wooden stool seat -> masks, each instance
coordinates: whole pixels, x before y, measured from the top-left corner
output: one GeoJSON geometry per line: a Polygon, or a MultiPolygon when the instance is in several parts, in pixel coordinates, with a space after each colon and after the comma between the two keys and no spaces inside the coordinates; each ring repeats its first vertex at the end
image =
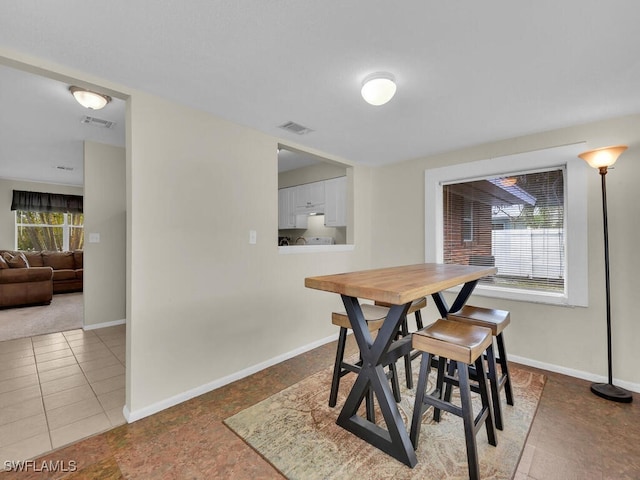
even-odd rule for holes
{"type": "MultiPolygon", "coordinates": [[[[371,332],[376,331],[380,329],[388,313],[389,308],[381,306],[366,304],[362,304],[361,309],[364,317],[367,322],[368,327],[371,332]]],[[[350,329],[351,325],[348,316],[346,312],[332,312],[332,323],[337,326],[350,329]]]]}
{"type": "Polygon", "coordinates": [[[447,319],[468,323],[492,329],[492,335],[497,337],[510,323],[510,311],[491,309],[466,305],[459,311],[454,313],[448,314],[447,319]]]}
{"type": "MultiPolygon", "coordinates": [[[[421,297],[421,298],[414,300],[410,306],[407,312],[408,315],[416,312],[427,306],[427,301],[426,297],[421,297]]],[[[377,301],[376,300],[375,305],[387,307],[391,307],[393,305],[385,302],[377,301]]]]}
{"type": "Polygon", "coordinates": [[[507,405],[514,405],[512,389],[508,367],[507,355],[504,341],[503,332],[510,322],[510,311],[485,308],[466,305],[459,311],[448,315],[447,319],[459,323],[490,328],[493,336],[496,340],[498,351],[497,358],[492,351],[491,355],[495,358],[489,358],[489,369],[488,376],[491,383],[491,389],[496,426],[499,430],[503,430],[502,410],[500,400],[500,391],[504,389],[507,405]],[[500,365],[501,373],[499,377],[497,370],[491,367],[496,365],[500,365]]]}
{"type": "Polygon", "coordinates": [[[413,334],[412,343],[414,348],[423,352],[410,431],[410,440],[417,449],[422,417],[428,406],[434,406],[434,419],[437,423],[440,419],[440,411],[444,410],[463,419],[468,464],[469,478],[475,480],[480,478],[476,436],[481,426],[485,426],[489,443],[493,446],[497,446],[491,401],[484,366],[484,352],[493,350],[492,334],[489,328],[447,320],[437,320],[435,323],[413,334]],[[474,416],[471,398],[471,388],[469,373],[471,364],[475,366],[482,406],[478,414],[474,416]],[[427,382],[431,368],[432,359],[438,356],[438,372],[435,388],[430,394],[426,392],[427,382]],[[461,406],[451,403],[451,397],[446,395],[443,386],[446,381],[448,390],[451,385],[459,386],[461,406]],[[455,365],[459,376],[455,378],[444,373],[447,361],[455,365]]]}
{"type": "Polygon", "coordinates": [[[452,360],[471,364],[485,351],[492,341],[491,331],[485,327],[469,328],[462,323],[445,320],[439,320],[433,324],[413,334],[412,341],[413,348],[452,360]]]}

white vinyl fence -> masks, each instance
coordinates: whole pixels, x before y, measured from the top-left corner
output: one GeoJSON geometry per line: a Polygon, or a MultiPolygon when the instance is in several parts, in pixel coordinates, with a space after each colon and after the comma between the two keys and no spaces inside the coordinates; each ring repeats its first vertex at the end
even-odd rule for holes
{"type": "Polygon", "coordinates": [[[495,258],[495,265],[498,269],[498,276],[510,276],[532,278],[539,278],[560,279],[564,278],[564,241],[562,229],[515,229],[511,230],[492,230],[492,254],[495,258]]]}

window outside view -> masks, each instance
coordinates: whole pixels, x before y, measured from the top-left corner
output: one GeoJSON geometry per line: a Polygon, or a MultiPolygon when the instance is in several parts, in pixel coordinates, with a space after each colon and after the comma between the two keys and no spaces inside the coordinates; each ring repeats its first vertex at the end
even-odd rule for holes
{"type": "Polygon", "coordinates": [[[38,251],[42,250],[55,251],[72,251],[82,249],[84,241],[83,214],[23,211],[17,210],[16,215],[17,249],[23,251],[38,251]]]}
{"type": "Polygon", "coordinates": [[[497,275],[483,280],[479,283],[503,288],[561,293],[565,290],[564,172],[561,168],[547,171],[517,174],[443,185],[444,239],[444,262],[474,265],[489,265],[498,267],[497,275]]]}

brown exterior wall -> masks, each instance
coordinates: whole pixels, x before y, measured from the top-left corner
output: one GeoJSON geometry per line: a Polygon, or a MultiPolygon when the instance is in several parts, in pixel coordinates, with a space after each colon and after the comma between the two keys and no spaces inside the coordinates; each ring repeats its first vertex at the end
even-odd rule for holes
{"type": "Polygon", "coordinates": [[[465,200],[462,196],[445,193],[443,201],[444,219],[444,263],[466,264],[477,263],[482,260],[472,257],[491,257],[491,232],[492,228],[491,219],[492,206],[476,201],[472,201],[472,216],[473,220],[472,233],[472,241],[463,241],[463,217],[465,200]]]}

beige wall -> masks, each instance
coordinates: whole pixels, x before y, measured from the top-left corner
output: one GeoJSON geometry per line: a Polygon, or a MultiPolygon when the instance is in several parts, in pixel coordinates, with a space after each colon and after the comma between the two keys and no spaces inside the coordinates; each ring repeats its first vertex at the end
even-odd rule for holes
{"type": "Polygon", "coordinates": [[[277,139],[137,91],[130,97],[130,144],[127,149],[128,205],[129,299],[127,317],[130,351],[127,361],[127,407],[133,412],[145,412],[167,400],[337,333],[329,320],[330,312],[341,304],[337,295],[304,289],[304,277],[368,267],[370,259],[370,172],[368,168],[354,167],[354,192],[356,203],[356,248],[351,252],[279,255],[275,239],[277,235],[277,139]],[[249,230],[257,231],[257,244],[249,245],[249,230]]]}
{"type": "Polygon", "coordinates": [[[13,190],[19,190],[40,192],[78,195],[83,196],[83,188],[81,187],[59,185],[4,179],[0,179],[0,249],[7,249],[11,250],[15,248],[15,215],[11,208],[13,190]]]}
{"type": "Polygon", "coordinates": [[[84,285],[85,327],[120,321],[124,321],[126,313],[126,196],[125,149],[118,147],[88,142],[84,146],[84,185],[87,193],[84,204],[85,231],[84,260],[84,285]],[[90,243],[89,238],[91,233],[99,233],[100,243],[90,243]]]}
{"type": "Polygon", "coordinates": [[[338,165],[331,163],[320,163],[317,164],[280,173],[278,176],[278,188],[283,188],[319,181],[345,176],[348,167],[344,165],[338,165]]]}
{"type": "MultiPolygon", "coordinates": [[[[614,376],[631,388],[640,388],[640,374],[636,368],[640,324],[635,313],[634,298],[638,286],[637,273],[640,269],[640,258],[637,247],[640,225],[635,221],[639,196],[637,185],[640,175],[640,116],[636,115],[488,144],[384,167],[374,171],[374,215],[372,255],[374,266],[415,263],[424,261],[424,173],[426,169],[584,141],[591,148],[623,143],[630,146],[607,176],[611,267],[614,376]]],[[[605,376],[607,366],[601,193],[599,172],[592,170],[589,179],[588,215],[589,275],[589,308],[571,308],[502,300],[476,296],[471,299],[474,304],[507,309],[512,312],[512,322],[505,334],[511,354],[531,363],[585,377],[596,375],[605,376]]],[[[436,312],[432,304],[427,317],[435,318],[436,312]]]]}

